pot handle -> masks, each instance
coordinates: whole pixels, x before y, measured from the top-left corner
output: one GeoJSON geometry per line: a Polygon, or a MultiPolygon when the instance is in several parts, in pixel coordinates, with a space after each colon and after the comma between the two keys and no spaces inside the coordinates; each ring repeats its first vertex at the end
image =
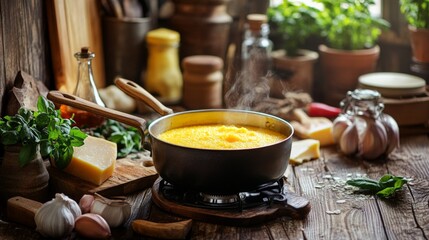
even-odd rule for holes
{"type": "Polygon", "coordinates": [[[144,137],[144,132],[146,128],[146,121],[142,118],[129,114],[125,113],[112,109],[102,107],[94,103],[78,97],[76,96],[58,91],[57,90],[48,92],[47,98],[55,103],[67,105],[72,107],[96,114],[106,118],[112,119],[131,126],[138,128],[144,137]]]}
{"type": "Polygon", "coordinates": [[[118,77],[114,81],[116,86],[124,92],[135,99],[143,101],[145,103],[154,110],[161,115],[165,115],[172,114],[173,110],[167,107],[160,102],[152,95],[143,88],[137,84],[135,82],[118,77]]]}

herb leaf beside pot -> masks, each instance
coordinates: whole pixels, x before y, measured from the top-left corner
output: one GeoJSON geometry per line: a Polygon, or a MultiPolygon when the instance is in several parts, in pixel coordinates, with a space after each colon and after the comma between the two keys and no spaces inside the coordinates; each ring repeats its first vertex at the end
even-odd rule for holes
{"type": "Polygon", "coordinates": [[[71,125],[75,122],[71,119],[63,119],[59,111],[55,109],[55,105],[44,97],[39,95],[36,111],[31,110],[21,107],[14,116],[5,116],[0,119],[0,140],[3,145],[22,145],[19,155],[19,162],[20,166],[24,166],[32,160],[39,150],[42,158],[49,158],[54,161],[55,166],[61,169],[65,168],[70,162],[73,155],[73,147],[77,147],[82,146],[87,135],[78,128],[71,125]]]}

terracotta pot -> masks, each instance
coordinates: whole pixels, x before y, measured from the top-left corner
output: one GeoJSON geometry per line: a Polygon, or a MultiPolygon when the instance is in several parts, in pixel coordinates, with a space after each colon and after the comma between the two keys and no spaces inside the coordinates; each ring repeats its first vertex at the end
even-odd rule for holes
{"type": "Polygon", "coordinates": [[[347,91],[354,90],[358,84],[358,77],[365,74],[375,71],[380,51],[379,45],[369,49],[357,50],[339,50],[330,48],[324,45],[319,45],[320,61],[320,71],[322,75],[323,83],[323,94],[324,102],[333,106],[338,106],[341,100],[345,98],[347,91]]]}
{"type": "Polygon", "coordinates": [[[429,29],[419,29],[409,25],[408,27],[410,35],[410,40],[412,51],[413,57],[413,61],[420,63],[428,63],[429,65],[429,29]]]}
{"type": "Polygon", "coordinates": [[[314,70],[314,66],[319,57],[318,53],[313,51],[301,49],[298,52],[299,56],[287,56],[285,50],[277,50],[272,52],[272,62],[274,71],[278,73],[276,78],[270,79],[270,97],[283,98],[283,91],[303,91],[312,94],[313,88],[314,70]]]}
{"type": "Polygon", "coordinates": [[[49,174],[38,150],[35,158],[26,165],[22,167],[19,164],[19,152],[22,146],[16,145],[11,146],[4,146],[4,153],[0,167],[0,196],[1,200],[6,200],[11,197],[20,196],[43,202],[48,199],[49,189],[48,190],[49,174]]]}

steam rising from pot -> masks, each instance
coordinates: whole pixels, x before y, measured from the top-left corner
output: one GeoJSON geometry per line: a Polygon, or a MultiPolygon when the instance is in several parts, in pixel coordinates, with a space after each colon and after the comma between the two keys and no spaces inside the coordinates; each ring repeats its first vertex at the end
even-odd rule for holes
{"type": "Polygon", "coordinates": [[[270,70],[270,60],[266,53],[260,51],[260,49],[253,49],[248,60],[243,62],[243,66],[240,73],[236,74],[235,79],[226,79],[231,85],[225,94],[225,103],[227,108],[246,110],[251,110],[258,103],[268,98],[270,94],[270,89],[269,78],[271,74],[270,70]]]}

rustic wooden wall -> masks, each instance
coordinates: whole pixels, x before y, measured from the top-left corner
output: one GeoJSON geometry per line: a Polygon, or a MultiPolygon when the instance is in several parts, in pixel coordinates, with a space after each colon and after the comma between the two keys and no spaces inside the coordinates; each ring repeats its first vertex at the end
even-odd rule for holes
{"type": "MultiPolygon", "coordinates": [[[[0,0],[0,96],[4,96],[5,91],[10,88],[17,73],[21,70],[26,72],[49,87],[52,76],[50,66],[50,56],[45,8],[44,0],[0,0]]],[[[4,98],[0,97],[0,112],[2,112],[4,98]]]]}

